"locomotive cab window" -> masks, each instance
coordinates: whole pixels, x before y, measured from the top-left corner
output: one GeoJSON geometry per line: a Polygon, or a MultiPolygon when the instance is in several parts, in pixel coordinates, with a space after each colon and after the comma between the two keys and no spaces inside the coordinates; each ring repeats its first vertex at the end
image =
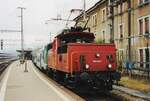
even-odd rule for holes
{"type": "Polygon", "coordinates": [[[84,43],[82,44],[87,43],[93,43],[94,42],[94,38],[95,38],[93,33],[81,32],[79,33],[75,32],[71,32],[66,34],[61,34],[56,37],[59,38],[60,42],[60,46],[58,47],[58,51],[56,52],[61,53],[66,53],[67,51],[67,47],[68,43],[84,43]]]}
{"type": "Polygon", "coordinates": [[[67,42],[68,44],[67,40],[60,40],[60,46],[58,48],[57,53],[59,54],[63,53],[67,53],[67,42]]]}
{"type": "Polygon", "coordinates": [[[52,43],[51,43],[47,45],[47,50],[48,50],[52,49],[52,43]]]}

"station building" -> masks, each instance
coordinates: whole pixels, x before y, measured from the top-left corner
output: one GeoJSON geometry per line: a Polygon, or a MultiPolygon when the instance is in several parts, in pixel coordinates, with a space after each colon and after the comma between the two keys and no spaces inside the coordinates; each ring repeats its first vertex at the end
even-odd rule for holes
{"type": "Polygon", "coordinates": [[[150,0],[100,0],[100,1],[86,11],[86,18],[83,22],[83,14],[81,14],[74,19],[76,21],[76,25],[78,26],[82,26],[83,27],[87,22],[87,27],[89,27],[91,32],[95,33],[96,39],[98,41],[100,40],[101,42],[106,43],[114,43],[116,44],[117,52],[117,58],[119,62],[122,66],[125,61],[130,61],[138,63],[136,66],[140,68],[145,68],[149,67],[150,69],[150,65],[146,64],[150,61],[150,0]]]}

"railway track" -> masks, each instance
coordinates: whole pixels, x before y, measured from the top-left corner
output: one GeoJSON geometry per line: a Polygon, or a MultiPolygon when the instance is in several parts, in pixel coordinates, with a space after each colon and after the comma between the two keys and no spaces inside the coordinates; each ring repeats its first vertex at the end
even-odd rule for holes
{"type": "Polygon", "coordinates": [[[121,100],[117,97],[115,96],[110,92],[101,92],[94,90],[89,90],[85,91],[77,90],[69,89],[72,91],[77,94],[77,95],[81,97],[87,101],[123,101],[121,100]]]}
{"type": "Polygon", "coordinates": [[[4,65],[6,64],[1,63],[0,66],[0,76],[3,71],[4,71],[5,67],[4,65]]]}
{"type": "Polygon", "coordinates": [[[7,54],[2,54],[1,52],[0,57],[0,76],[2,74],[4,70],[8,67],[8,65],[14,61],[16,59],[13,57],[9,57],[9,55],[7,54]]]}
{"type": "Polygon", "coordinates": [[[11,62],[9,61],[10,62],[6,61],[8,62],[1,62],[0,65],[0,76],[2,73],[11,62]]]}
{"type": "Polygon", "coordinates": [[[96,93],[94,94],[84,94],[79,96],[83,97],[86,101],[122,101],[118,99],[112,96],[111,97],[111,93],[110,95],[103,93],[96,93]]]}

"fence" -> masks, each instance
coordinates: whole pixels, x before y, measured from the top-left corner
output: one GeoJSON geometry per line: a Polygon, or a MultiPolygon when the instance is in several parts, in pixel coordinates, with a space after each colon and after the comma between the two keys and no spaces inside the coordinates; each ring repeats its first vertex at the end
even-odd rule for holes
{"type": "Polygon", "coordinates": [[[128,59],[128,55],[122,52],[118,52],[117,55],[117,60],[118,70],[122,72],[122,74],[128,74],[132,76],[134,76],[141,77],[145,79],[149,79],[150,81],[150,57],[149,57],[150,55],[145,55],[141,56],[136,52],[132,52],[132,61],[129,61],[128,59]]]}

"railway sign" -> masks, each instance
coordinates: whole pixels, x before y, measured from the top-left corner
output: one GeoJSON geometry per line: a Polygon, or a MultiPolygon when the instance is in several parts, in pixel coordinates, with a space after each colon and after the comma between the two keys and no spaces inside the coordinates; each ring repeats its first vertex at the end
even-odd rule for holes
{"type": "Polygon", "coordinates": [[[3,39],[1,39],[1,50],[3,50],[3,39]]]}

